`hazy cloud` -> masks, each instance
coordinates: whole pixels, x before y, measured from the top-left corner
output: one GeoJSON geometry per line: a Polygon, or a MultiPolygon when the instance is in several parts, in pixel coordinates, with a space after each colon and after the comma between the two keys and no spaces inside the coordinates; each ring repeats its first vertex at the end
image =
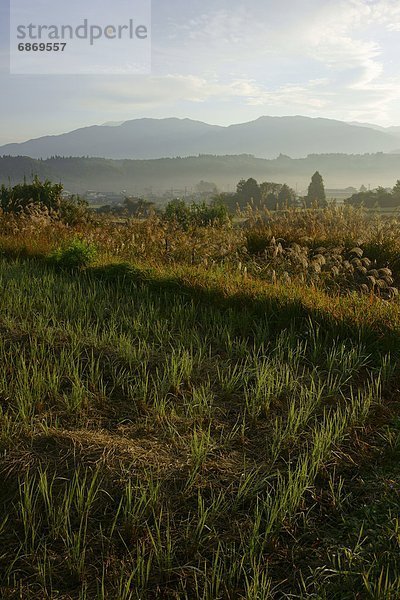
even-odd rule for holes
{"type": "MultiPolygon", "coordinates": [[[[186,116],[212,122],[228,123],[249,120],[263,114],[301,114],[351,120],[369,120],[382,124],[400,124],[400,74],[397,63],[400,47],[400,2],[396,0],[286,0],[256,0],[241,2],[222,0],[171,0],[167,3],[153,0],[153,76],[55,77],[13,77],[3,73],[0,77],[2,89],[1,108],[8,121],[3,126],[0,142],[23,139],[43,133],[56,133],[86,124],[147,116],[186,116]]],[[[6,57],[4,41],[0,54],[6,57]]],[[[0,12],[4,29],[4,7],[0,12]]]]}

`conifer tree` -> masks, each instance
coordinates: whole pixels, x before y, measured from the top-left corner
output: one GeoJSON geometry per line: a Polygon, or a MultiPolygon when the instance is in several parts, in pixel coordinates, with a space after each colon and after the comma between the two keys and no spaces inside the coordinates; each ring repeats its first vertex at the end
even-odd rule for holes
{"type": "Polygon", "coordinates": [[[312,177],[311,182],[309,186],[307,195],[306,200],[307,207],[311,207],[316,206],[324,209],[327,205],[326,196],[324,187],[323,178],[317,170],[312,177]]]}

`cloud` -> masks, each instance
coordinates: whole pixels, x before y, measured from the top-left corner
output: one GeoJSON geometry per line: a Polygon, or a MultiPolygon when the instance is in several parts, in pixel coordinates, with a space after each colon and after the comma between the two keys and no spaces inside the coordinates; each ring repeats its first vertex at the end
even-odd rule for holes
{"type": "Polygon", "coordinates": [[[167,29],[169,47],[155,47],[155,71],[157,75],[178,72],[187,75],[222,78],[228,75],[234,80],[243,79],[256,80],[261,85],[274,88],[285,85],[298,86],[302,89],[315,87],[309,82],[314,81],[316,74],[329,79],[339,95],[341,89],[365,89],[378,83],[382,84],[385,78],[382,43],[377,33],[377,26],[386,31],[400,25],[400,3],[396,0],[341,0],[333,2],[326,0],[282,0],[279,4],[254,0],[251,7],[232,4],[227,8],[221,7],[220,1],[215,9],[205,2],[205,11],[190,19],[179,19],[167,29]]]}
{"type": "Polygon", "coordinates": [[[235,98],[249,105],[256,106],[270,105],[270,107],[279,106],[290,101],[293,106],[301,107],[305,104],[319,109],[325,105],[324,100],[315,97],[316,89],[327,84],[327,79],[320,79],[309,82],[308,86],[295,85],[287,84],[274,89],[269,89],[253,80],[243,78],[224,82],[216,79],[211,80],[195,76],[172,75],[135,79],[135,86],[127,79],[114,82],[105,81],[95,85],[95,90],[91,89],[86,101],[93,104],[92,93],[96,98],[96,106],[109,107],[111,103],[117,112],[122,105],[137,108],[141,106],[149,108],[168,104],[178,101],[184,101],[200,103],[208,101],[212,99],[228,103],[235,98]]]}
{"type": "Polygon", "coordinates": [[[263,114],[301,114],[351,120],[366,120],[383,124],[400,122],[400,79],[396,63],[400,48],[400,0],[253,0],[245,3],[233,0],[194,0],[190,2],[153,0],[153,75],[129,77],[123,75],[75,78],[61,77],[15,79],[1,73],[2,89],[7,91],[0,100],[0,107],[7,116],[7,136],[28,137],[40,128],[44,134],[90,123],[146,116],[189,116],[212,122],[234,122],[254,118],[263,114]]]}
{"type": "Polygon", "coordinates": [[[380,0],[377,2],[368,3],[369,11],[369,24],[374,25],[379,24],[385,26],[390,31],[400,31],[400,5],[398,0],[380,0]]]}
{"type": "MultiPolygon", "coordinates": [[[[246,106],[259,106],[265,110],[282,109],[307,113],[318,112],[341,118],[348,112],[352,117],[368,115],[381,122],[389,120],[394,101],[400,98],[400,79],[396,76],[388,75],[384,56],[388,44],[386,36],[400,27],[400,2],[396,0],[285,0],[275,3],[254,0],[250,7],[231,3],[229,8],[204,3],[204,12],[191,19],[179,19],[168,29],[171,43],[170,55],[165,49],[158,67],[160,76],[164,68],[189,75],[195,73],[197,80],[181,81],[183,91],[189,94],[193,84],[198,95],[197,102],[220,94],[227,98],[242,98],[246,106]],[[185,52],[178,51],[184,44],[185,52]]],[[[400,40],[396,39],[390,52],[400,51],[400,40]]]]}

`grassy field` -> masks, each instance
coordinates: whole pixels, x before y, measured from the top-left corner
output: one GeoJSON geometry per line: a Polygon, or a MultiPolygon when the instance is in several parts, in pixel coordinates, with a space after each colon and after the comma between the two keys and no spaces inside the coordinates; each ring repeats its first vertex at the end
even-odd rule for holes
{"type": "Polygon", "coordinates": [[[377,283],[361,294],[355,268],[332,273],[330,248],[342,244],[344,259],[354,246],[361,248],[375,270],[391,268],[391,290],[398,286],[399,223],[395,220],[380,221],[363,213],[340,208],[275,216],[249,215],[248,227],[179,229],[152,219],[117,229],[103,221],[70,228],[47,220],[0,217],[0,262],[0,597],[6,599],[180,599],[191,600],[296,598],[335,599],[396,599],[400,597],[400,407],[398,396],[400,341],[400,305],[397,295],[385,300],[377,283]],[[60,268],[47,258],[57,246],[78,238],[97,247],[97,259],[80,270],[60,268]],[[302,269],[289,244],[308,244],[308,266],[302,269]],[[320,256],[322,243],[326,250],[324,267],[317,271],[313,255],[320,256]]]}

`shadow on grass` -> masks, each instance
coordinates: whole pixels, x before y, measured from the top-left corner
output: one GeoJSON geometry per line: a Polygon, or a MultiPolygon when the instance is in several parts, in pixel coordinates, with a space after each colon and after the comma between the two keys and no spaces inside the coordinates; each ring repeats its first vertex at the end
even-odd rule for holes
{"type": "MultiPolygon", "coordinates": [[[[290,329],[301,335],[310,330],[310,324],[319,330],[326,343],[328,339],[342,341],[351,339],[364,345],[371,354],[391,354],[392,358],[400,356],[400,328],[394,327],[384,319],[383,315],[377,314],[374,319],[367,319],[360,325],[351,314],[337,316],[327,308],[312,308],[299,298],[291,298],[287,296],[279,297],[279,291],[270,286],[269,293],[259,297],[245,291],[238,292],[227,295],[216,285],[207,287],[200,284],[188,284],[179,277],[155,275],[151,270],[139,269],[129,264],[121,263],[88,269],[87,275],[110,285],[116,284],[146,288],[152,293],[157,294],[163,293],[171,302],[177,296],[197,305],[208,305],[222,312],[229,311],[231,315],[237,316],[242,324],[242,335],[251,336],[254,323],[262,319],[267,319],[269,333],[277,335],[281,330],[290,329]]],[[[364,306],[360,305],[360,311],[364,306]]]]}

